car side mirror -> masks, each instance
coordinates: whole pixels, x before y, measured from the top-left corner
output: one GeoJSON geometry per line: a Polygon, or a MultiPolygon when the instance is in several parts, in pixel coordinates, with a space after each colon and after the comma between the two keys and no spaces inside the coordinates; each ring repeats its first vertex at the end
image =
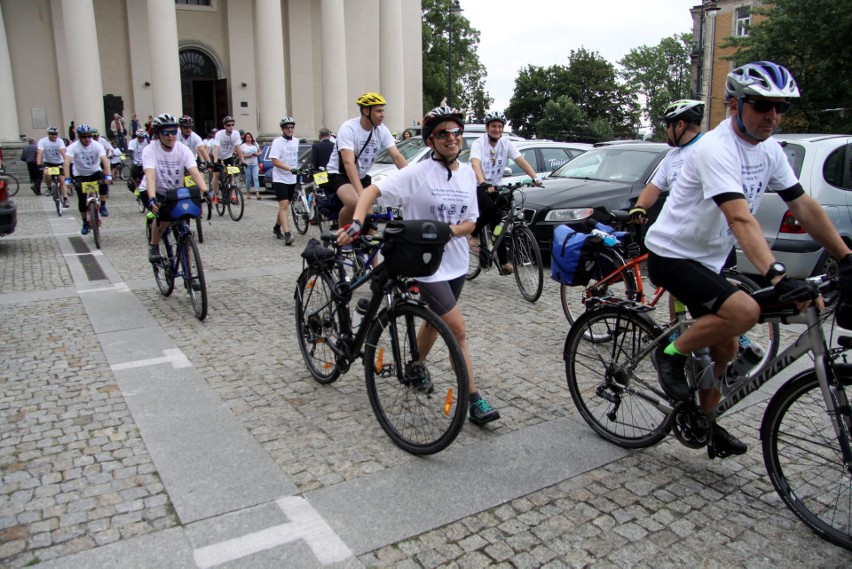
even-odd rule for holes
{"type": "Polygon", "coordinates": [[[506,177],[506,176],[510,177],[514,174],[513,173],[510,167],[505,167],[503,172],[503,176],[506,177]]]}

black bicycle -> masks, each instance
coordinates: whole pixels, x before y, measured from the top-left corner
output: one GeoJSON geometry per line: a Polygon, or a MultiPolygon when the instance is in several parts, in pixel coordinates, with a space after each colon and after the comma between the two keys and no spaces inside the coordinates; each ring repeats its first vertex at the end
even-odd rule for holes
{"type": "Polygon", "coordinates": [[[243,216],[245,204],[244,196],[236,181],[237,177],[241,173],[241,168],[237,166],[228,165],[223,167],[224,173],[220,174],[218,187],[214,199],[219,216],[223,216],[226,208],[232,220],[239,221],[243,216]]]}
{"type": "Polygon", "coordinates": [[[45,168],[45,172],[51,177],[51,183],[46,186],[46,192],[52,197],[58,216],[62,217],[62,211],[64,206],[62,202],[60,178],[61,174],[61,168],[57,166],[45,168]]]}
{"type": "Polygon", "coordinates": [[[454,441],[463,426],[468,406],[468,373],[461,349],[447,325],[419,299],[411,277],[432,275],[439,267],[444,245],[450,239],[449,225],[432,221],[394,221],[387,224],[382,235],[359,237],[351,246],[369,257],[381,250],[384,261],[371,270],[369,261],[362,265],[362,274],[353,280],[345,263],[352,257],[345,249],[337,246],[335,232],[322,232],[322,243],[312,238],[303,253],[304,269],[298,279],[295,294],[296,331],[301,352],[312,376],[321,384],[330,384],[346,373],[357,359],[363,358],[365,381],[372,409],[381,427],[395,444],[407,452],[418,455],[436,454],[454,441]],[[362,322],[354,329],[349,306],[353,292],[368,283],[372,292],[368,304],[357,311],[362,322]]]}
{"type": "Polygon", "coordinates": [[[479,247],[471,247],[467,280],[474,280],[483,269],[489,269],[493,264],[501,275],[508,274],[499,261],[497,252],[503,241],[508,239],[509,257],[512,262],[512,271],[519,289],[523,297],[530,302],[538,301],[543,289],[543,262],[537,242],[524,217],[523,208],[524,194],[521,190],[522,184],[497,187],[498,194],[497,205],[502,213],[502,222],[490,231],[484,226],[479,235],[475,235],[479,241],[479,247]],[[520,195],[520,204],[515,206],[515,198],[520,195]]]}

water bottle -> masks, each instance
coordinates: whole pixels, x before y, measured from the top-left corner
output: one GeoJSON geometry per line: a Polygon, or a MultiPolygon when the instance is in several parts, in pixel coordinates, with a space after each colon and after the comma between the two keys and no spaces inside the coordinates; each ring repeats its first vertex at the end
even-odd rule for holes
{"type": "Polygon", "coordinates": [[[598,229],[593,229],[591,232],[592,235],[596,235],[602,238],[604,244],[609,247],[612,247],[616,245],[618,241],[616,237],[612,235],[598,229]]]}
{"type": "Polygon", "coordinates": [[[745,377],[763,358],[765,354],[765,350],[761,346],[754,344],[750,344],[745,347],[728,367],[726,374],[726,379],[728,383],[735,382],[745,377]]]}
{"type": "Polygon", "coordinates": [[[366,298],[359,299],[353,312],[351,320],[352,324],[352,330],[353,334],[357,334],[358,330],[369,307],[370,301],[366,298]]]}
{"type": "Polygon", "coordinates": [[[705,347],[692,352],[692,369],[697,389],[709,389],[713,387],[715,383],[714,370],[713,362],[710,356],[709,348],[705,347]]]}

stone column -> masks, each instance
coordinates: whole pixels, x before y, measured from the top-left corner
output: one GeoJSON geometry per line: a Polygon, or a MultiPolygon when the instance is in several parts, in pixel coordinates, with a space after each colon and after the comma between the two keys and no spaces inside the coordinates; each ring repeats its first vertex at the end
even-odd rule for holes
{"type": "Polygon", "coordinates": [[[92,0],[62,0],[62,12],[64,29],[66,60],[69,71],[70,94],[72,101],[72,116],[70,120],[74,120],[76,125],[87,124],[105,132],[102,81],[95,15],[92,0]]]}
{"type": "Polygon", "coordinates": [[[264,71],[258,83],[258,103],[260,132],[266,137],[280,136],[281,130],[278,125],[281,118],[292,112],[285,98],[286,89],[284,28],[282,22],[281,0],[256,0],[256,25],[259,60],[264,71]]]}
{"type": "MultiPolygon", "coordinates": [[[[2,11],[0,6],[0,77],[8,78],[8,83],[0,92],[0,140],[8,147],[8,142],[18,142],[20,133],[15,93],[13,85],[11,59],[7,39],[2,11]]],[[[11,160],[11,153],[6,159],[11,160]]]]}
{"type": "Polygon", "coordinates": [[[147,0],[148,14],[148,40],[151,56],[151,88],[153,97],[154,115],[169,113],[179,117],[183,114],[179,56],[179,50],[175,4],[173,0],[147,0]]]}
{"type": "Polygon", "coordinates": [[[322,0],[321,7],[322,50],[321,58],[322,70],[322,125],[336,132],[342,122],[348,118],[347,89],[348,81],[344,4],[343,0],[322,0]]]}
{"type": "Polygon", "coordinates": [[[380,77],[381,93],[389,103],[386,107],[384,124],[392,131],[401,132],[406,127],[404,117],[404,95],[405,91],[404,78],[404,72],[402,18],[402,9],[401,0],[381,0],[380,7],[380,77]]]}

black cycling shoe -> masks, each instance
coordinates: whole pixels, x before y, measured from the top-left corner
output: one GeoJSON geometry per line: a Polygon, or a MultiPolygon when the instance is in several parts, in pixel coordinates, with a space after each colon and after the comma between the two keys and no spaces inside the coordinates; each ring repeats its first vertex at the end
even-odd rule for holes
{"type": "Polygon", "coordinates": [[[691,394],[686,378],[684,368],[686,364],[686,357],[678,354],[672,355],[665,354],[663,345],[656,349],[655,356],[660,384],[667,395],[672,399],[676,401],[685,401],[689,399],[691,394]]]}
{"type": "Polygon", "coordinates": [[[273,225],[273,232],[276,238],[279,239],[284,239],[284,234],[282,233],[279,225],[275,225],[274,227],[273,225]]]}
{"type": "Polygon", "coordinates": [[[149,243],[149,252],[148,256],[149,262],[153,264],[161,262],[162,260],[159,249],[159,246],[151,245],[149,243]]]}
{"type": "Polygon", "coordinates": [[[732,435],[719,425],[714,424],[712,428],[712,433],[710,441],[707,447],[708,456],[710,459],[717,458],[725,458],[732,455],[741,455],[746,453],[748,449],[747,445],[732,435]]]}

